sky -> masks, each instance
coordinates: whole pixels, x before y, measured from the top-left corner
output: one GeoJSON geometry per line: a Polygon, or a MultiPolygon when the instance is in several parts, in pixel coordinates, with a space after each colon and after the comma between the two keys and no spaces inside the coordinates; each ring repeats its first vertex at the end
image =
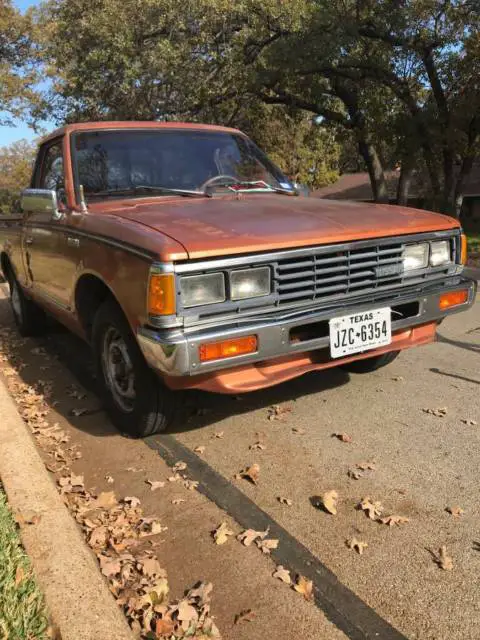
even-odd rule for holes
{"type": "MultiPolygon", "coordinates": [[[[15,126],[10,127],[4,126],[0,126],[0,147],[7,145],[17,140],[24,139],[32,140],[38,136],[33,130],[24,123],[16,121],[15,126]]],[[[13,0],[13,5],[15,6],[23,12],[29,7],[39,4],[39,0],[13,0]]],[[[44,123],[44,128],[51,131],[54,127],[53,123],[44,123]]]]}

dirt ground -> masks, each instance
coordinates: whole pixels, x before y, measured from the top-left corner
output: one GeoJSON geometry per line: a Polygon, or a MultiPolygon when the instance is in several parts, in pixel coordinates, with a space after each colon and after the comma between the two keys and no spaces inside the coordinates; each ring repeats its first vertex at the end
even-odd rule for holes
{"type": "MultiPolygon", "coordinates": [[[[478,591],[480,552],[478,473],[480,458],[480,301],[470,311],[448,319],[440,326],[437,343],[405,352],[389,367],[368,375],[350,375],[340,370],[315,373],[268,390],[236,398],[196,393],[187,394],[184,420],[169,433],[138,442],[120,436],[109,423],[96,395],[88,349],[70,334],[57,328],[45,337],[16,342],[1,369],[20,366],[19,379],[33,386],[46,379],[52,384],[48,420],[61,426],[82,455],[70,468],[84,475],[87,488],[138,497],[145,512],[158,518],[168,529],[154,538],[151,548],[167,571],[171,590],[176,598],[200,579],[214,584],[212,612],[224,638],[242,640],[265,638],[301,639],[372,638],[400,638],[472,640],[479,638],[480,602],[478,591]],[[233,535],[225,545],[216,546],[211,533],[225,520],[234,533],[266,524],[279,545],[270,557],[254,545],[246,548],[233,535]],[[277,563],[313,578],[315,602],[309,602],[272,575],[277,563]],[[169,482],[172,462],[185,459],[189,478],[200,480],[198,490],[188,490],[181,482],[169,482]],[[338,512],[334,516],[318,508],[318,498],[331,489],[338,493],[338,512]],[[254,462],[261,468],[257,485],[234,476],[254,462]],[[357,505],[368,496],[381,512],[373,521],[357,505]],[[443,545],[454,566],[444,571],[435,560],[443,545]],[[253,621],[234,624],[235,616],[246,608],[254,611],[253,621]],[[392,527],[377,520],[394,514],[409,520],[392,527]],[[345,544],[354,538],[368,544],[361,556],[345,544]],[[152,492],[146,480],[165,481],[165,486],[152,492]],[[275,419],[268,419],[276,404],[284,409],[275,419]],[[461,515],[452,515],[446,509],[461,507],[461,515]],[[74,409],[87,410],[80,416],[71,415],[74,409]],[[199,446],[206,447],[200,455],[193,451],[199,446]],[[345,434],[344,440],[331,434],[345,434]]],[[[7,298],[0,295],[0,328],[13,326],[7,298]]],[[[53,458],[43,452],[47,465],[53,458]]]]}

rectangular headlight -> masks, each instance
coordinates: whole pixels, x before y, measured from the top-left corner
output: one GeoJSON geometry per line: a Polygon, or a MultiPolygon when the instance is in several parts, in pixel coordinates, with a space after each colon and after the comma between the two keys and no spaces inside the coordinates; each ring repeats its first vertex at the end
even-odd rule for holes
{"type": "Polygon", "coordinates": [[[451,261],[451,253],[450,242],[446,240],[442,241],[434,242],[431,243],[430,264],[433,268],[434,267],[450,263],[451,261]]]}
{"type": "Polygon", "coordinates": [[[271,291],[271,278],[270,269],[268,266],[256,268],[232,271],[230,275],[230,292],[232,300],[238,300],[259,297],[269,295],[271,291]]]}
{"type": "Polygon", "coordinates": [[[209,274],[181,277],[180,282],[182,303],[184,307],[190,307],[211,304],[225,301],[225,279],[223,273],[214,273],[209,274]]]}
{"type": "Polygon", "coordinates": [[[428,243],[419,243],[405,246],[403,253],[403,263],[404,271],[415,270],[425,268],[428,266],[429,252],[429,247],[428,243]]]}

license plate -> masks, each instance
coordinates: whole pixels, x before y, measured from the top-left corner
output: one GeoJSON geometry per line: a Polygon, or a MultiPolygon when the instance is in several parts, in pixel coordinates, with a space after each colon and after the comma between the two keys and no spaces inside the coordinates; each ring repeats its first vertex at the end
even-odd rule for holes
{"type": "Polygon", "coordinates": [[[391,343],[391,308],[381,308],[330,319],[329,324],[331,358],[336,358],[384,346],[391,343]]]}

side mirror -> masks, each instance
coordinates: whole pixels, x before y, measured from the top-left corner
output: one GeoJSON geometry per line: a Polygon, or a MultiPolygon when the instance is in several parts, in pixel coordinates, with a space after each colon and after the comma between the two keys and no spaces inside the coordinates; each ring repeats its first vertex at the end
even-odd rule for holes
{"type": "Polygon", "coordinates": [[[62,217],[62,213],[58,209],[57,193],[53,190],[43,189],[26,189],[21,193],[20,205],[23,212],[27,214],[32,213],[50,213],[53,220],[58,220],[62,217]]]}

